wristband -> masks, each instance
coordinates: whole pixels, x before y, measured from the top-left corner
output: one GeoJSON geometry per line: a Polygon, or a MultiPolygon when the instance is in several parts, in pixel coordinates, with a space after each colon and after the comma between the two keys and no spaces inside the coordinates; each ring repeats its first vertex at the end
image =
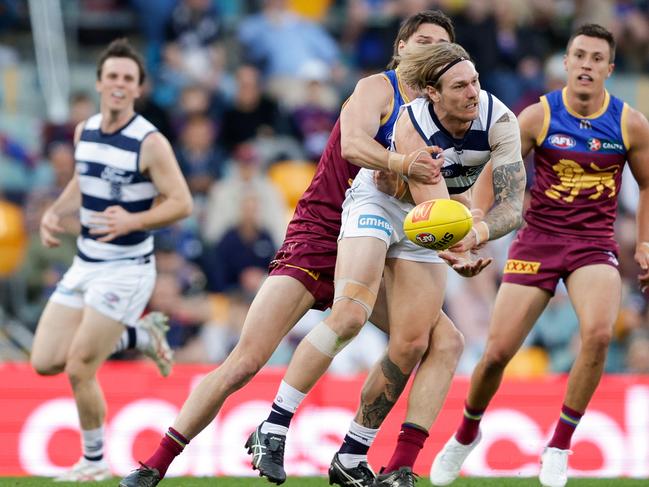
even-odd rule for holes
{"type": "Polygon", "coordinates": [[[490,234],[488,225],[484,221],[480,221],[471,228],[475,235],[476,241],[476,245],[480,245],[480,244],[489,240],[490,234]],[[478,228],[479,225],[481,225],[482,233],[478,228]]]}
{"type": "Polygon", "coordinates": [[[649,242],[645,241],[641,242],[640,241],[640,245],[646,246],[649,247],[649,242]]]}
{"type": "Polygon", "coordinates": [[[390,151],[388,158],[388,169],[391,171],[396,173],[400,175],[404,175],[405,155],[390,151]]]}

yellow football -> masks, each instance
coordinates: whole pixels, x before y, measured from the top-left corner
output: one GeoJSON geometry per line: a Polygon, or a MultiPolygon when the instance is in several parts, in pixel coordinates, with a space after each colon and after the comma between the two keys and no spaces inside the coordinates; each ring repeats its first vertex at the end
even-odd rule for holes
{"type": "Polygon", "coordinates": [[[416,206],[409,212],[404,221],[404,230],[406,235],[411,241],[420,246],[438,251],[447,249],[464,238],[472,227],[472,216],[467,207],[457,201],[448,199],[434,199],[422,203],[416,206]]]}

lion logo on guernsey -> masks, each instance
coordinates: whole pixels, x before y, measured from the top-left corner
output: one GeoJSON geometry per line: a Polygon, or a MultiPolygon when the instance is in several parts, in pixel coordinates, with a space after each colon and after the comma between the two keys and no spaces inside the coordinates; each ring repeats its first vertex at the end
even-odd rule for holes
{"type": "Polygon", "coordinates": [[[514,259],[508,259],[503,272],[507,274],[528,274],[532,275],[537,274],[540,268],[541,264],[540,262],[518,260],[514,259]]]}
{"type": "Polygon", "coordinates": [[[617,164],[604,168],[600,168],[592,162],[588,167],[583,167],[578,163],[574,161],[566,159],[561,159],[558,163],[552,166],[560,181],[560,184],[554,184],[544,192],[551,199],[561,199],[568,203],[572,203],[584,190],[595,190],[587,198],[591,200],[596,200],[603,196],[607,188],[608,190],[608,198],[614,197],[617,192],[615,177],[620,168],[617,164]]]}

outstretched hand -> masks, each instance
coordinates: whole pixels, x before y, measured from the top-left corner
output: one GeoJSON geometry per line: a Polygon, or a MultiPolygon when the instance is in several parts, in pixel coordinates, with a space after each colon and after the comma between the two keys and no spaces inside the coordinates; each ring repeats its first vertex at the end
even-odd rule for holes
{"type": "Polygon", "coordinates": [[[438,252],[439,257],[441,258],[459,274],[464,277],[473,277],[477,275],[493,261],[492,257],[484,258],[480,257],[474,260],[470,252],[462,252],[460,253],[449,250],[438,252]]]}

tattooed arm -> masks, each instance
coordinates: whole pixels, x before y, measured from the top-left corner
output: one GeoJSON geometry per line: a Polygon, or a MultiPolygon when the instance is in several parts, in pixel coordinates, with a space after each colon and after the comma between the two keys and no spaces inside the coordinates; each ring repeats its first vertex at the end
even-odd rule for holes
{"type": "Polygon", "coordinates": [[[521,151],[521,141],[518,123],[515,116],[510,111],[506,111],[492,126],[489,132],[489,140],[491,148],[491,163],[493,167],[492,179],[493,193],[493,205],[488,210],[482,221],[476,224],[468,236],[450,250],[457,252],[469,250],[488,240],[495,240],[518,228],[522,223],[522,211],[526,177],[521,151]]]}
{"type": "Polygon", "coordinates": [[[518,122],[512,112],[506,112],[492,125],[489,134],[491,149],[491,159],[493,166],[493,181],[494,205],[486,214],[483,221],[488,229],[488,240],[493,240],[499,238],[516,229],[522,224],[522,211],[526,177],[525,170],[521,154],[521,143],[518,122]]]}

